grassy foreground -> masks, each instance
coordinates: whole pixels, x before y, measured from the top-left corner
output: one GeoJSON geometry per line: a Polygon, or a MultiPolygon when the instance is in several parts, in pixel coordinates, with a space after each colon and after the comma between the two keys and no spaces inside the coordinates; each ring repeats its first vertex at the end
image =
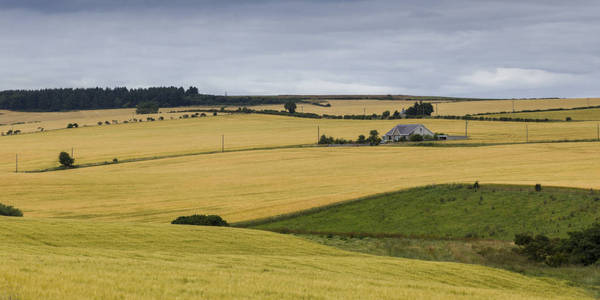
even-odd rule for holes
{"type": "Polygon", "coordinates": [[[555,237],[567,237],[567,232],[585,229],[600,219],[600,191],[576,189],[544,187],[541,192],[536,192],[532,186],[483,185],[477,190],[467,185],[454,184],[448,185],[421,187],[367,198],[357,201],[322,209],[312,213],[301,214],[297,216],[256,226],[256,228],[275,230],[289,230],[303,232],[385,234],[395,234],[407,236],[420,236],[442,238],[448,237],[453,238],[486,238],[512,240],[516,234],[527,232],[555,237]]]}
{"type": "Polygon", "coordinates": [[[379,299],[385,298],[454,299],[583,299],[589,297],[585,292],[556,280],[531,278],[511,272],[471,265],[444,263],[371,256],[342,251],[308,242],[298,238],[265,232],[231,228],[212,228],[189,226],[120,223],[99,223],[83,221],[17,219],[0,217],[0,254],[4,260],[0,267],[0,296],[22,299],[135,299],[213,298],[254,298],[258,299],[319,298],[329,299],[352,298],[379,299]]]}
{"type": "Polygon", "coordinates": [[[555,278],[568,281],[574,285],[584,288],[589,291],[596,297],[600,297],[600,266],[596,265],[586,266],[573,266],[551,267],[543,263],[531,261],[526,257],[514,251],[516,247],[512,242],[495,240],[479,240],[475,239],[461,240],[444,240],[400,238],[384,238],[314,235],[299,235],[302,237],[315,242],[345,250],[377,255],[436,261],[456,262],[483,265],[507,270],[520,273],[529,276],[555,278]]]}

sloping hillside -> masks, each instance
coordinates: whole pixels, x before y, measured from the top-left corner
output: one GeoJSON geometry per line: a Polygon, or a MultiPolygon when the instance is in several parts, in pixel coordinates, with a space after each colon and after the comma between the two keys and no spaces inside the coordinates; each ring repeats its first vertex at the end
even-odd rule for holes
{"type": "Polygon", "coordinates": [[[587,297],[583,292],[558,281],[534,279],[514,273],[479,266],[379,257],[346,252],[308,242],[294,237],[259,231],[230,228],[211,228],[171,225],[30,219],[4,218],[0,219],[0,254],[4,260],[0,267],[0,296],[22,299],[112,299],[243,298],[270,299],[295,298],[410,298],[429,299],[433,298],[528,299],[568,298],[581,299],[587,297]]]}
{"type": "Polygon", "coordinates": [[[369,197],[345,204],[319,209],[289,218],[275,219],[264,224],[256,225],[257,229],[286,230],[304,232],[361,233],[369,235],[390,235],[444,238],[449,237],[455,238],[472,237],[512,240],[516,234],[528,232],[556,237],[565,237],[569,231],[581,230],[600,220],[600,191],[568,188],[544,187],[537,193],[533,186],[503,185],[483,185],[476,189],[464,184],[452,184],[421,187],[369,197]]]}

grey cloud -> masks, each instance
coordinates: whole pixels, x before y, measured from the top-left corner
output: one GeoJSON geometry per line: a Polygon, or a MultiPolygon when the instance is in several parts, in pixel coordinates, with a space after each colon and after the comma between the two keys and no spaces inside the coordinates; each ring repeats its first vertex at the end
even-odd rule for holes
{"type": "Polygon", "coordinates": [[[392,93],[492,97],[577,96],[599,96],[600,39],[595,36],[600,30],[600,21],[595,17],[600,11],[600,3],[593,1],[442,1],[176,1],[172,2],[158,1],[106,1],[61,0],[55,1],[0,1],[0,89],[76,86],[104,86],[197,85],[203,92],[239,94],[322,93],[392,93]]]}

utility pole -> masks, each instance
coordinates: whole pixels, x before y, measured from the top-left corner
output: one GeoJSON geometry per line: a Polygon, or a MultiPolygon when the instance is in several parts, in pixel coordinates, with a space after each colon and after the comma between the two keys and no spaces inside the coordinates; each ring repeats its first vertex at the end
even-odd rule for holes
{"type": "Polygon", "coordinates": [[[512,111],[514,114],[515,110],[515,101],[513,98],[512,103],[512,111]]]}
{"type": "Polygon", "coordinates": [[[597,140],[600,141],[600,124],[597,124],[597,140]]]}
{"type": "Polygon", "coordinates": [[[318,124],[317,129],[317,144],[318,144],[320,137],[320,128],[318,124]]]}
{"type": "Polygon", "coordinates": [[[526,124],[526,143],[528,143],[528,124],[526,124]]]}
{"type": "Polygon", "coordinates": [[[435,103],[436,107],[436,115],[438,115],[439,116],[438,103],[435,103]]]}
{"type": "Polygon", "coordinates": [[[468,120],[465,120],[465,137],[468,137],[468,120]]]}
{"type": "Polygon", "coordinates": [[[71,157],[74,158],[74,147],[72,147],[71,150],[71,157]]]}
{"type": "Polygon", "coordinates": [[[16,154],[15,165],[15,173],[18,173],[18,154],[16,154]]]}
{"type": "Polygon", "coordinates": [[[363,110],[363,115],[367,116],[366,115],[366,107],[364,107],[363,110]]]}
{"type": "Polygon", "coordinates": [[[224,133],[222,136],[222,146],[221,149],[222,147],[222,152],[224,152],[224,133]]]}

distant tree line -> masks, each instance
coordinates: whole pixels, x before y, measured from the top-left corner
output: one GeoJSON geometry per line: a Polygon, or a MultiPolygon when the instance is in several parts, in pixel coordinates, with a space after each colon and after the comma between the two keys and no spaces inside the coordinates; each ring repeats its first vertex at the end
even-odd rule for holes
{"type": "Polygon", "coordinates": [[[130,89],[125,87],[109,88],[96,88],[66,88],[31,90],[9,90],[0,92],[0,109],[23,111],[58,111],[117,108],[134,108],[141,103],[155,103],[160,107],[173,107],[195,105],[241,105],[280,104],[288,102],[298,102],[302,99],[296,98],[273,96],[225,96],[200,94],[195,86],[187,89],[180,87],[157,87],[130,89]]]}

